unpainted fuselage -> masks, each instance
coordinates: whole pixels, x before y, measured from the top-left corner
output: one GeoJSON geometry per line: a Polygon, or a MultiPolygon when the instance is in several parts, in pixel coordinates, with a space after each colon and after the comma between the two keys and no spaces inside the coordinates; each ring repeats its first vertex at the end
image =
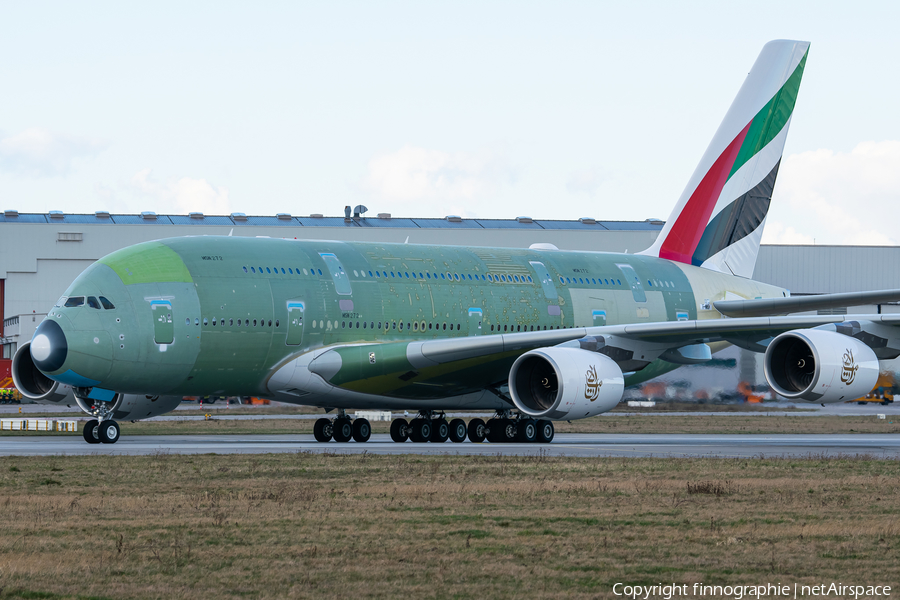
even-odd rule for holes
{"type": "MultiPolygon", "coordinates": [[[[47,315],[64,330],[69,349],[64,363],[51,377],[77,387],[97,387],[125,393],[156,395],[271,395],[266,383],[278,368],[301,355],[327,347],[373,344],[403,352],[404,343],[432,339],[617,324],[719,318],[711,303],[726,298],[766,298],[786,295],[781,288],[648,256],[549,250],[484,248],[223,237],[185,237],[141,244],[115,252],[91,266],[71,284],[64,297],[47,315]],[[91,307],[101,295],[116,308],[91,307]]],[[[385,397],[385,406],[418,408],[422,401],[452,409],[452,397],[470,395],[466,406],[476,408],[471,395],[504,383],[519,351],[505,355],[456,363],[406,377],[400,358],[391,363],[396,371],[364,380],[354,380],[351,368],[343,381],[332,382],[344,388],[385,397]]],[[[670,363],[656,361],[626,378],[631,386],[677,367],[670,363]]],[[[335,407],[333,399],[309,394],[298,396],[297,403],[335,407]]],[[[486,393],[483,408],[497,408],[497,397],[486,393]]]]}

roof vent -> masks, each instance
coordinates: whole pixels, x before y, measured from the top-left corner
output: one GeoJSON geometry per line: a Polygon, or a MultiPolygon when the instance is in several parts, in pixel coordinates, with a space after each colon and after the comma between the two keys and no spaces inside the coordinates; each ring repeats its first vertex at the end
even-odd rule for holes
{"type": "Polygon", "coordinates": [[[95,217],[99,219],[100,218],[110,219],[110,214],[108,211],[104,211],[100,210],[101,211],[95,211],[95,217]]]}
{"type": "Polygon", "coordinates": [[[324,215],[321,213],[313,213],[315,214],[310,214],[310,218],[318,218],[316,219],[324,218],[324,215]]]}
{"type": "Polygon", "coordinates": [[[455,215],[449,215],[445,217],[448,222],[458,223],[462,223],[462,218],[459,216],[455,215]]]}
{"type": "Polygon", "coordinates": [[[7,218],[14,218],[19,216],[19,214],[17,210],[5,210],[3,215],[7,218]]]}
{"type": "Polygon", "coordinates": [[[520,223],[533,223],[533,219],[531,217],[525,216],[520,216],[516,218],[516,221],[520,223]]]}
{"type": "Polygon", "coordinates": [[[652,225],[662,226],[666,222],[662,220],[657,218],[649,218],[644,221],[652,225]]]}
{"type": "Polygon", "coordinates": [[[204,214],[201,212],[192,212],[188,214],[191,219],[204,219],[204,214]]]}
{"type": "Polygon", "coordinates": [[[275,216],[280,220],[291,220],[292,216],[288,213],[279,213],[275,216]]]}
{"type": "Polygon", "coordinates": [[[245,213],[237,212],[233,212],[235,213],[231,213],[231,216],[232,220],[237,221],[248,221],[247,217],[245,213]]]}
{"type": "Polygon", "coordinates": [[[377,218],[382,219],[391,219],[391,213],[378,213],[377,216],[377,218]]]}
{"type": "Polygon", "coordinates": [[[48,212],[51,219],[60,219],[64,218],[64,214],[62,211],[56,210],[52,210],[48,212]]]}
{"type": "Polygon", "coordinates": [[[588,217],[584,217],[579,219],[579,220],[582,224],[589,225],[593,225],[597,224],[597,221],[593,218],[588,217]]]}
{"type": "Polygon", "coordinates": [[[157,219],[157,215],[155,212],[151,211],[143,211],[141,214],[141,218],[147,220],[155,220],[157,219]]]}

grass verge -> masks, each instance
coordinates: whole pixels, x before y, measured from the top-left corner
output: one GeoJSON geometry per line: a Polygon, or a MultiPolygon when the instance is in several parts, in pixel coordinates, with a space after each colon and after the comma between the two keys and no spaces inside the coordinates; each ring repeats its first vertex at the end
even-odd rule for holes
{"type": "Polygon", "coordinates": [[[0,498],[5,524],[0,531],[0,598],[107,598],[462,597],[613,597],[613,583],[743,584],[848,582],[887,585],[900,581],[900,528],[895,515],[900,496],[900,462],[868,459],[653,459],[521,457],[431,457],[316,454],[202,456],[0,457],[0,498]]]}

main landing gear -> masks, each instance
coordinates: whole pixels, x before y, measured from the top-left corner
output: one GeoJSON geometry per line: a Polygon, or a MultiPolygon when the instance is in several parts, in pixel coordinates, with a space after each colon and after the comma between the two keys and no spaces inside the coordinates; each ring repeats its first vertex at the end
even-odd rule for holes
{"type": "MultiPolygon", "coordinates": [[[[513,415],[511,411],[498,411],[497,415],[486,422],[479,418],[471,419],[468,423],[458,418],[448,421],[444,414],[431,411],[420,411],[419,415],[408,421],[403,418],[394,419],[391,424],[390,435],[393,442],[402,443],[408,440],[417,443],[442,443],[446,442],[461,443],[467,439],[478,444],[486,440],[493,443],[549,443],[554,437],[554,424],[548,420],[537,420],[519,415],[513,415]]],[[[360,443],[368,441],[371,435],[371,425],[366,418],[351,419],[342,409],[335,418],[319,418],[314,425],[314,436],[316,441],[324,443],[329,441],[346,442],[353,440],[360,443]]]]}
{"type": "Polygon", "coordinates": [[[410,440],[417,443],[428,442],[442,443],[449,439],[456,443],[464,442],[467,436],[471,442],[479,443],[486,440],[493,443],[547,443],[552,441],[555,432],[553,423],[548,420],[536,420],[520,415],[514,417],[510,411],[502,411],[485,423],[481,418],[475,418],[469,421],[468,425],[461,419],[453,419],[448,423],[443,414],[436,415],[430,411],[421,411],[419,415],[408,422],[402,418],[394,419],[391,426],[391,437],[394,442],[401,443],[410,440]]]}
{"type": "Polygon", "coordinates": [[[352,419],[341,409],[335,419],[319,418],[314,425],[314,437],[319,442],[327,442],[333,439],[337,442],[347,442],[351,440],[362,443],[368,441],[371,435],[371,426],[369,421],[364,418],[352,419]]]}

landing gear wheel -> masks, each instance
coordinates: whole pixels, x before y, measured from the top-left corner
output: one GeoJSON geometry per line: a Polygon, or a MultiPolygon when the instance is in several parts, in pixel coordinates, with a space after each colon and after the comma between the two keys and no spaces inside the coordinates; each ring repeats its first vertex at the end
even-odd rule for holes
{"type": "Polygon", "coordinates": [[[101,443],[98,430],[99,426],[99,421],[95,419],[91,419],[85,423],[83,430],[83,436],[86,442],[92,444],[96,444],[101,443]]]}
{"type": "Polygon", "coordinates": [[[358,418],[353,421],[352,430],[352,435],[354,440],[359,443],[363,443],[368,441],[371,435],[371,426],[368,420],[364,418],[358,418]]]}
{"type": "Polygon", "coordinates": [[[353,428],[351,420],[348,418],[339,418],[334,421],[333,428],[333,437],[336,442],[347,442],[352,438],[353,432],[353,428]]]}
{"type": "Polygon", "coordinates": [[[500,429],[500,419],[494,418],[490,418],[485,425],[486,431],[486,440],[492,443],[496,443],[500,441],[499,435],[500,429]]]}
{"type": "Polygon", "coordinates": [[[461,419],[452,419],[449,424],[449,439],[454,443],[461,443],[465,441],[467,434],[466,422],[461,419]]]}
{"type": "Polygon", "coordinates": [[[404,443],[410,436],[410,429],[409,425],[405,419],[398,418],[393,420],[390,429],[391,439],[397,443],[404,443]]]}
{"type": "Polygon", "coordinates": [[[119,425],[114,421],[108,420],[110,421],[104,421],[99,424],[97,432],[98,437],[101,442],[107,444],[113,444],[119,439],[120,431],[119,425]]]}
{"type": "Polygon", "coordinates": [[[332,421],[326,418],[319,418],[314,425],[314,436],[317,442],[326,443],[332,439],[333,433],[333,428],[332,421]]]}
{"type": "Polygon", "coordinates": [[[538,434],[536,421],[532,419],[525,419],[518,421],[516,438],[518,442],[527,443],[532,443],[536,441],[538,434]]]}
{"type": "Polygon", "coordinates": [[[412,442],[421,443],[429,441],[432,431],[431,421],[429,419],[421,418],[416,418],[410,424],[410,432],[409,437],[412,442]]]}
{"type": "Polygon", "coordinates": [[[548,420],[539,420],[537,423],[537,441],[540,443],[548,443],[553,440],[555,431],[553,423],[548,420]]]}
{"type": "Polygon", "coordinates": [[[500,419],[500,441],[508,443],[511,442],[515,442],[517,437],[517,425],[515,421],[511,419],[500,419]]]}
{"type": "Polygon", "coordinates": [[[483,420],[477,418],[469,420],[467,431],[469,440],[474,443],[480,443],[484,441],[486,437],[486,426],[483,420]]]}
{"type": "Polygon", "coordinates": [[[441,419],[433,420],[431,424],[432,426],[432,433],[431,431],[430,441],[434,443],[442,443],[446,442],[450,434],[450,429],[446,420],[442,418],[441,419]]]}

